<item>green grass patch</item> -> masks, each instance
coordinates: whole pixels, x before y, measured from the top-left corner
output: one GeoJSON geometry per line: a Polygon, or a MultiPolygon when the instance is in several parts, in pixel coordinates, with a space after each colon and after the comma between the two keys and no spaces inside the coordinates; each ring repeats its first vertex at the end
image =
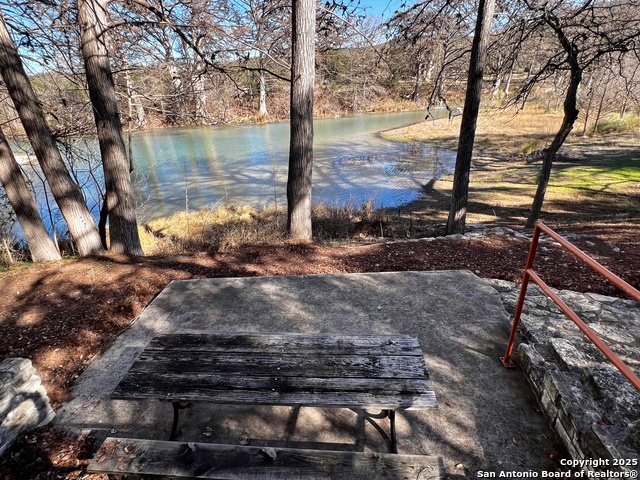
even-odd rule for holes
{"type": "Polygon", "coordinates": [[[525,154],[529,154],[539,149],[540,142],[536,139],[529,139],[524,145],[521,151],[525,154]]]}
{"type": "Polygon", "coordinates": [[[592,134],[604,135],[612,133],[619,133],[633,130],[634,129],[640,127],[640,116],[633,114],[626,114],[621,117],[616,114],[611,114],[601,121],[595,127],[590,129],[590,133],[592,134]]]}
{"type": "Polygon", "coordinates": [[[568,166],[560,165],[556,165],[555,176],[552,183],[558,183],[567,187],[578,188],[591,188],[601,190],[618,191],[622,192],[627,191],[630,184],[640,184],[640,164],[637,159],[630,157],[619,157],[608,161],[604,161],[595,165],[574,165],[568,166]]]}

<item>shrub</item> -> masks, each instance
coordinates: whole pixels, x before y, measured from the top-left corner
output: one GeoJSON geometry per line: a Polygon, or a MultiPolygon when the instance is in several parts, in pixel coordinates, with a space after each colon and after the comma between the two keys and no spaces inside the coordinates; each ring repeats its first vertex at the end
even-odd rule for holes
{"type": "Polygon", "coordinates": [[[626,114],[622,117],[617,114],[610,114],[601,121],[599,122],[597,126],[591,128],[590,134],[606,135],[612,133],[619,133],[632,130],[636,128],[640,127],[640,116],[633,114],[626,114]]]}

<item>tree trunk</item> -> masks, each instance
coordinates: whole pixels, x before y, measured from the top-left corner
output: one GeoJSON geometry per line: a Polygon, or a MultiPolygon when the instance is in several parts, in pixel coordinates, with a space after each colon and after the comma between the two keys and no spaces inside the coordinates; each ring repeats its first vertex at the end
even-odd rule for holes
{"type": "Polygon", "coordinates": [[[315,15],[316,7],[315,0],[293,0],[291,88],[290,95],[290,147],[287,189],[288,211],[287,229],[291,238],[308,241],[312,239],[311,213],[313,150],[313,115],[315,63],[315,15]]]}
{"type": "Polygon", "coordinates": [[[4,19],[0,13],[0,72],[39,163],[46,177],[54,197],[67,224],[70,233],[81,256],[104,253],[93,218],[87,207],[80,187],[74,183],[58,150],[45,119],[42,108],[28,79],[16,48],[5,25],[4,19]]]}
{"type": "Polygon", "coordinates": [[[265,75],[264,71],[260,71],[259,82],[259,110],[258,115],[262,118],[267,118],[268,114],[266,99],[267,94],[266,91],[266,82],[265,75]]]}
{"type": "Polygon", "coordinates": [[[435,67],[435,64],[433,60],[431,58],[429,61],[429,65],[427,69],[426,78],[427,81],[430,82],[432,77],[433,71],[435,67]]]}
{"type": "Polygon", "coordinates": [[[418,61],[416,64],[415,82],[413,91],[411,95],[412,102],[420,102],[420,92],[422,84],[422,79],[424,68],[424,63],[418,61]]]}
{"type": "Polygon", "coordinates": [[[0,128],[0,179],[12,207],[16,215],[31,253],[32,260],[36,262],[61,260],[61,257],[54,243],[50,237],[40,216],[34,199],[20,168],[3,133],[0,128]]]}
{"type": "Polygon", "coordinates": [[[482,83],[487,54],[487,48],[495,5],[495,0],[480,0],[476,25],[471,54],[465,102],[462,117],[453,183],[452,200],[447,225],[447,234],[464,233],[466,221],[470,169],[481,96],[482,83]]]}
{"type": "Polygon", "coordinates": [[[594,134],[598,134],[598,128],[602,113],[604,101],[605,99],[606,91],[603,91],[603,92],[600,99],[599,106],[597,111],[593,129],[594,133],[594,134]]]}
{"type": "Polygon", "coordinates": [[[141,102],[139,95],[135,93],[128,69],[126,72],[126,85],[128,101],[128,118],[129,136],[130,138],[131,125],[133,118],[133,109],[135,106],[136,114],[136,121],[138,128],[144,128],[148,123],[147,116],[144,107],[141,102]]]}
{"type": "Polygon", "coordinates": [[[550,176],[552,166],[554,158],[572,129],[575,122],[578,117],[579,112],[577,108],[577,95],[579,86],[582,79],[582,69],[577,66],[577,64],[571,64],[571,79],[566,94],[564,104],[564,114],[563,121],[551,144],[544,157],[541,171],[539,175],[537,191],[535,195],[530,214],[525,225],[528,228],[533,228],[540,215],[550,176]]]}
{"type": "Polygon", "coordinates": [[[104,172],[107,208],[109,212],[109,227],[110,251],[132,255],[143,255],[137,227],[134,196],[129,173],[129,167],[118,109],[116,95],[104,35],[107,25],[107,10],[108,0],[78,0],[78,20],[80,25],[82,50],[88,86],[96,124],[104,172]]]}
{"type": "Polygon", "coordinates": [[[502,75],[500,72],[496,77],[495,81],[490,94],[492,98],[494,98],[498,96],[500,88],[502,81],[502,75]]]}
{"type": "Polygon", "coordinates": [[[194,114],[195,119],[198,124],[202,125],[207,123],[209,118],[206,109],[206,103],[207,99],[204,80],[204,75],[200,69],[198,69],[196,74],[192,76],[192,86],[194,98],[195,99],[194,114]]]}
{"type": "Polygon", "coordinates": [[[171,106],[168,111],[164,105],[164,101],[161,99],[161,112],[165,118],[163,119],[167,123],[177,123],[183,116],[185,112],[185,101],[180,74],[174,56],[173,47],[168,32],[168,28],[165,24],[161,26],[162,35],[160,40],[164,50],[165,60],[171,79],[173,89],[170,101],[171,106]]]}
{"type": "Polygon", "coordinates": [[[504,90],[504,94],[506,99],[510,98],[509,97],[511,84],[513,75],[514,67],[513,62],[512,65],[509,71],[505,85],[504,90]]]}
{"type": "Polygon", "coordinates": [[[588,102],[586,107],[584,124],[583,129],[581,135],[585,138],[587,131],[588,127],[588,123],[590,116],[591,108],[593,100],[594,88],[593,83],[593,75],[587,84],[587,94],[589,97],[588,102]]]}

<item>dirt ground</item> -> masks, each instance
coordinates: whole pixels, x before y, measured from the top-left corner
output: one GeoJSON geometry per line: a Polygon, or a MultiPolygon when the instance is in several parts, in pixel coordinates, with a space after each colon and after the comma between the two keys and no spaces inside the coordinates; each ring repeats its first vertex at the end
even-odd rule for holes
{"type": "MultiPolygon", "coordinates": [[[[32,359],[55,408],[68,399],[70,387],[91,361],[104,352],[140,312],[171,280],[212,277],[422,270],[468,269],[482,277],[519,281],[529,246],[529,241],[509,235],[497,235],[482,239],[465,240],[441,239],[430,242],[403,242],[327,247],[312,245],[248,245],[224,254],[200,254],[191,256],[128,258],[114,256],[66,261],[15,269],[0,274],[0,288],[4,293],[0,300],[0,357],[24,357],[32,359]]],[[[90,443],[66,438],[53,431],[44,431],[24,437],[2,461],[3,478],[82,478],[82,468],[90,454],[90,443]]],[[[575,228],[560,232],[580,234],[573,242],[634,286],[640,286],[640,254],[636,227],[603,227],[596,229],[575,228]]],[[[553,287],[613,295],[621,293],[557,247],[547,246],[535,267],[553,287]]]]}

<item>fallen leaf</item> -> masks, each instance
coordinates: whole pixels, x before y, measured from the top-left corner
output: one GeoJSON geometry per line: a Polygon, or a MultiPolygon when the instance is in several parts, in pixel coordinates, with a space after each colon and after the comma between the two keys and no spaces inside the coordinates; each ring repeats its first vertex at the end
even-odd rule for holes
{"type": "Polygon", "coordinates": [[[512,443],[516,445],[518,445],[518,441],[516,437],[514,437],[516,436],[512,437],[512,443]]]}

